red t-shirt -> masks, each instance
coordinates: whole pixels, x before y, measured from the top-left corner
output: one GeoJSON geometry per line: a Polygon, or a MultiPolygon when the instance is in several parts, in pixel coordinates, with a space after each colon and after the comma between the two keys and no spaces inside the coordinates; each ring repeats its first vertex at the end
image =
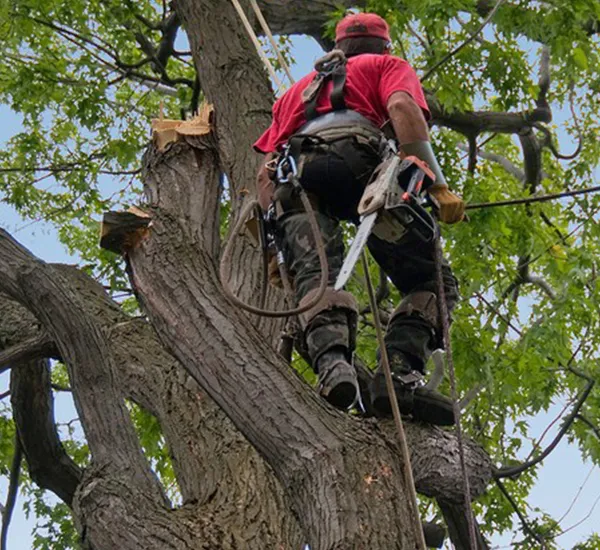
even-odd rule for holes
{"type": "MultiPolygon", "coordinates": [[[[378,126],[382,126],[388,119],[387,105],[389,97],[395,92],[401,91],[408,93],[422,109],[426,118],[431,117],[420,82],[414,71],[406,61],[392,55],[362,54],[348,59],[344,97],[347,107],[363,115],[378,126]]],[[[263,153],[276,152],[306,121],[302,93],[317,74],[313,71],[295,84],[280,98],[274,103],[272,124],[254,145],[255,150],[263,153]]],[[[332,111],[330,95],[333,84],[329,81],[320,95],[317,107],[319,115],[332,111]]]]}

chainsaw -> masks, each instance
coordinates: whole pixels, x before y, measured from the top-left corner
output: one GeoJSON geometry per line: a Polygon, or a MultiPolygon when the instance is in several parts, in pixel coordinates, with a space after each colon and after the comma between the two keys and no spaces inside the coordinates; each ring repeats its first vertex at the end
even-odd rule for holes
{"type": "Polygon", "coordinates": [[[406,234],[411,233],[424,242],[431,242],[436,236],[435,212],[439,211],[439,204],[427,191],[435,181],[435,176],[424,161],[412,156],[401,159],[394,149],[390,148],[388,155],[378,167],[371,182],[366,187],[358,207],[360,222],[357,232],[335,283],[335,290],[341,290],[349,279],[371,233],[381,239],[392,243],[400,241],[406,234]],[[433,212],[428,211],[426,206],[431,206],[433,212]]]}

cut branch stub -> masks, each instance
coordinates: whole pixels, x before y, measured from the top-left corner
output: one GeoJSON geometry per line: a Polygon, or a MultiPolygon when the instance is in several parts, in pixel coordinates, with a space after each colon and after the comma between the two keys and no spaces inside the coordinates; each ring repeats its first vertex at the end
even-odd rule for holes
{"type": "Polygon", "coordinates": [[[151,220],[150,216],[138,209],[134,211],[124,212],[115,212],[113,211],[105,213],[102,222],[100,244],[101,248],[120,254],[124,254],[130,249],[138,245],[140,241],[147,236],[151,220]]]}

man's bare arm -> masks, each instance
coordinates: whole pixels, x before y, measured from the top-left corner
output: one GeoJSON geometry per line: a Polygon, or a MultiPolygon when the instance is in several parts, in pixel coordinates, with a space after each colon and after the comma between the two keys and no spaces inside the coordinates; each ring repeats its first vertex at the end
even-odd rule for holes
{"type": "Polygon", "coordinates": [[[440,205],[439,218],[446,223],[455,223],[462,220],[464,216],[465,206],[463,201],[449,190],[448,186],[429,141],[429,133],[427,123],[420,107],[407,92],[395,92],[390,96],[387,106],[388,112],[397,138],[400,143],[400,149],[406,156],[413,155],[427,163],[436,176],[436,182],[430,189],[430,193],[435,196],[440,205]]]}

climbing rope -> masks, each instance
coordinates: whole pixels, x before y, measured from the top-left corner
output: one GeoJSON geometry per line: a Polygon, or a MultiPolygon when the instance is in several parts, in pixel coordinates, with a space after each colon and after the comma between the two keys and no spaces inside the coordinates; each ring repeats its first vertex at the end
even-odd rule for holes
{"type": "Polygon", "coordinates": [[[418,507],[417,496],[408,447],[397,399],[396,391],[393,382],[390,365],[378,311],[378,306],[369,270],[367,252],[363,249],[362,261],[370,303],[381,357],[381,363],[383,367],[387,389],[389,397],[403,461],[405,481],[409,494],[411,505],[413,509],[413,522],[419,550],[426,550],[426,544],[418,507]]]}
{"type": "MultiPolygon", "coordinates": [[[[231,0],[251,40],[255,47],[257,52],[275,83],[276,83],[279,92],[284,88],[284,85],[277,75],[275,70],[270,61],[264,52],[256,34],[253,29],[243,9],[238,0],[231,0]]],[[[276,53],[280,54],[277,47],[275,46],[276,53]]],[[[256,6],[258,10],[260,8],[256,6]]]]}
{"type": "Polygon", "coordinates": [[[445,352],[451,389],[451,395],[456,426],[456,434],[459,450],[459,455],[462,474],[465,511],[467,518],[470,544],[471,550],[477,550],[477,537],[472,509],[472,504],[470,486],[464,451],[464,443],[461,422],[461,414],[456,382],[456,377],[450,335],[450,326],[449,315],[446,300],[442,268],[443,264],[443,254],[440,231],[438,226],[434,244],[435,252],[435,265],[438,293],[438,307],[440,320],[442,327],[443,348],[445,352]]]}
{"type": "MultiPolygon", "coordinates": [[[[219,268],[220,280],[225,294],[237,306],[251,313],[266,317],[277,318],[295,316],[307,311],[317,305],[324,295],[328,284],[329,270],[324,243],[314,210],[305,191],[299,186],[299,195],[308,217],[309,224],[315,241],[315,245],[320,264],[321,274],[320,283],[316,294],[313,299],[303,306],[285,311],[273,311],[250,305],[242,301],[235,295],[227,282],[230,270],[230,264],[235,236],[240,234],[243,225],[252,211],[259,205],[258,200],[252,200],[247,203],[240,213],[238,220],[225,246],[219,268]]],[[[288,296],[291,292],[291,288],[288,283],[284,265],[279,268],[283,268],[282,277],[282,282],[288,296]]]]}
{"type": "Polygon", "coordinates": [[[262,13],[262,12],[256,0],[250,0],[250,3],[265,34],[268,38],[281,66],[284,70],[291,84],[295,82],[290,69],[276,42],[268,24],[262,13]]]}

